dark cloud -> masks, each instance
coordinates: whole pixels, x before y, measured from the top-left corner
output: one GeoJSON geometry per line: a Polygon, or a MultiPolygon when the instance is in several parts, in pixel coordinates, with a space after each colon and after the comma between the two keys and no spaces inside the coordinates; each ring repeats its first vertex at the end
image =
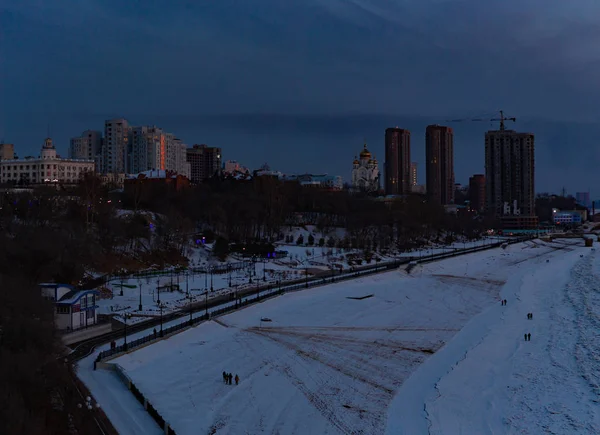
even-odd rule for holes
{"type": "MultiPolygon", "coordinates": [[[[188,143],[216,141],[228,143],[228,155],[258,160],[255,154],[247,154],[244,133],[251,148],[282,149],[280,119],[259,123],[254,115],[236,123],[256,122],[261,125],[214,130],[212,125],[201,122],[204,115],[235,113],[315,114],[323,118],[296,121],[295,132],[320,149],[330,146],[330,157],[342,153],[351,158],[364,135],[381,146],[383,132],[376,135],[375,129],[418,115],[441,120],[504,109],[519,117],[536,117],[570,122],[596,121],[600,91],[597,79],[600,72],[600,3],[593,0],[578,0],[576,9],[571,3],[557,0],[414,0],[222,0],[216,1],[22,0],[0,7],[1,56],[0,83],[0,136],[35,154],[49,122],[59,143],[87,128],[101,128],[105,117],[126,116],[136,123],[160,124],[162,119],[188,143]],[[366,125],[353,124],[352,133],[342,135],[323,132],[328,117],[349,114],[375,113],[397,115],[362,118],[366,125]]],[[[580,132],[595,131],[594,125],[578,129],[572,124],[538,124],[535,132],[552,139],[539,146],[539,174],[553,172],[557,159],[575,172],[581,155],[587,155],[585,166],[596,157],[587,145],[593,139],[580,132]]],[[[300,153],[294,161],[300,171],[325,164],[300,153]]],[[[347,173],[346,164],[332,159],[330,172],[347,173]]],[[[464,148],[465,158],[480,159],[481,151],[473,153],[464,148]]],[[[480,136],[473,135],[469,146],[480,147],[480,136]]],[[[469,165],[465,164],[461,177],[469,176],[469,165]]],[[[481,167],[481,160],[472,160],[471,168],[481,167]]],[[[415,143],[415,156],[420,154],[420,143],[415,143]]],[[[348,133],[348,123],[338,125],[348,133]]]]}

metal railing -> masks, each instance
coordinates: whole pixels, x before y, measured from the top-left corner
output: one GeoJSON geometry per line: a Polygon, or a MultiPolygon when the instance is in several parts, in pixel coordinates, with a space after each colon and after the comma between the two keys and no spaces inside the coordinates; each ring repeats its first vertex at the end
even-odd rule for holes
{"type": "Polygon", "coordinates": [[[350,271],[341,274],[322,277],[307,278],[301,282],[295,282],[291,284],[271,284],[261,288],[257,287],[256,292],[246,295],[246,299],[240,298],[234,302],[226,302],[223,307],[217,307],[210,309],[206,309],[207,313],[191,319],[140,338],[104,351],[100,352],[96,359],[95,363],[100,362],[119,354],[134,349],[152,341],[157,340],[214,317],[234,311],[248,305],[289,292],[312,288],[335,282],[345,281],[386,271],[394,270],[402,265],[415,261],[419,263],[425,263],[487,250],[517,243],[532,239],[532,237],[524,237],[512,240],[495,242],[490,244],[423,256],[414,256],[401,258],[387,262],[355,268],[350,271]]]}

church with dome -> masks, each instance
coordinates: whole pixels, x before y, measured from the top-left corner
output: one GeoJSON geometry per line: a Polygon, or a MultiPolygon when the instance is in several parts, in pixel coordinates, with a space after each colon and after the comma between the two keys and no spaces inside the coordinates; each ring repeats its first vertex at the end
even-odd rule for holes
{"type": "Polygon", "coordinates": [[[356,157],[353,163],[352,178],[352,190],[364,192],[375,192],[379,190],[379,176],[380,178],[378,163],[374,155],[372,156],[365,142],[364,148],[358,157],[356,157]]]}

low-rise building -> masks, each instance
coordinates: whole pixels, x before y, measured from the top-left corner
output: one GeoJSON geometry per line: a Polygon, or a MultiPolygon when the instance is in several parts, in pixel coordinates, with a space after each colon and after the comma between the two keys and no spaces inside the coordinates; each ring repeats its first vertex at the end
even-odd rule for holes
{"type": "Polygon", "coordinates": [[[24,185],[49,183],[72,184],[79,182],[85,172],[94,172],[94,160],[64,159],[57,155],[56,149],[53,144],[52,139],[47,138],[41,150],[41,154],[38,158],[28,157],[21,159],[4,160],[0,161],[0,182],[4,184],[13,184],[24,185]]]}
{"type": "Polygon", "coordinates": [[[553,223],[559,225],[578,225],[582,223],[585,219],[582,211],[578,210],[568,211],[564,211],[553,209],[552,218],[553,223]]]}
{"type": "Polygon", "coordinates": [[[55,308],[55,324],[58,329],[70,331],[88,327],[97,324],[97,308],[96,301],[99,294],[98,290],[77,290],[72,286],[67,284],[51,283],[42,283],[40,285],[42,296],[54,302],[55,308]]]}
{"type": "Polygon", "coordinates": [[[189,186],[191,181],[186,177],[173,171],[163,170],[149,170],[133,175],[127,175],[124,181],[124,187],[125,193],[131,192],[131,189],[140,185],[166,185],[178,191],[189,186]]]}

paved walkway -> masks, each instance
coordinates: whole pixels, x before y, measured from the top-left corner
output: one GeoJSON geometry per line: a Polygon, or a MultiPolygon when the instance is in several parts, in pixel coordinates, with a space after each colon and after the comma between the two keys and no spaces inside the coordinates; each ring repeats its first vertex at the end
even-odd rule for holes
{"type": "Polygon", "coordinates": [[[62,339],[64,344],[68,345],[91,338],[110,332],[112,329],[112,325],[109,323],[99,325],[76,331],[63,335],[62,339]]]}

